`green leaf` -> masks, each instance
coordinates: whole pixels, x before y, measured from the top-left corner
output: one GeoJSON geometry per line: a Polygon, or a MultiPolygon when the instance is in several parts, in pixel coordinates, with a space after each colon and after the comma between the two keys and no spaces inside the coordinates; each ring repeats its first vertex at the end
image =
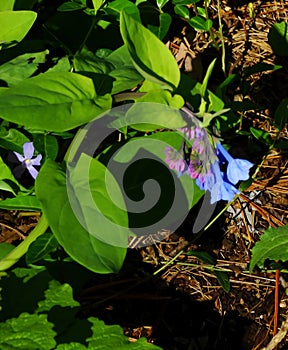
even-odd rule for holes
{"type": "Polygon", "coordinates": [[[123,335],[123,331],[121,327],[117,325],[105,325],[103,321],[91,317],[88,319],[92,324],[91,328],[93,333],[91,337],[86,340],[90,343],[88,345],[88,349],[99,350],[124,350],[126,349],[141,350],[157,349],[162,350],[159,347],[152,344],[147,343],[146,338],[141,338],[135,342],[130,342],[127,337],[123,335]]]}
{"type": "Polygon", "coordinates": [[[7,243],[4,242],[0,243],[0,260],[10,253],[15,247],[14,246],[14,245],[7,243]]]}
{"type": "Polygon", "coordinates": [[[25,256],[26,262],[28,264],[32,264],[46,257],[47,255],[58,247],[58,242],[52,233],[48,231],[42,235],[37,238],[29,247],[27,252],[25,256]]]}
{"type": "Polygon", "coordinates": [[[288,122],[288,98],[284,98],[286,99],[283,99],[277,108],[276,112],[275,113],[275,124],[279,130],[282,130],[287,122],[288,122]]]}
{"type": "Polygon", "coordinates": [[[13,175],[10,169],[4,162],[2,158],[0,156],[0,180],[8,180],[15,184],[19,189],[25,190],[25,188],[18,183],[18,182],[13,175]]]}
{"type": "Polygon", "coordinates": [[[283,21],[279,23],[275,23],[270,29],[268,35],[268,41],[273,50],[277,55],[282,56],[288,56],[288,23],[284,21],[283,21]]]}
{"type": "Polygon", "coordinates": [[[14,6],[15,0],[7,0],[0,2],[0,11],[6,11],[10,10],[12,11],[14,6]]]}
{"type": "Polygon", "coordinates": [[[164,85],[169,90],[174,89],[178,86],[180,79],[180,72],[176,61],[171,53],[163,43],[152,33],[142,25],[136,21],[130,16],[123,11],[120,18],[120,29],[124,42],[128,49],[136,68],[143,77],[154,82],[164,85]]]}
{"type": "Polygon", "coordinates": [[[176,4],[178,5],[175,5],[174,10],[176,14],[186,19],[190,19],[190,14],[189,10],[186,6],[180,5],[176,4]]]}
{"type": "Polygon", "coordinates": [[[38,302],[38,307],[36,311],[38,313],[45,311],[49,311],[53,306],[70,307],[77,307],[81,305],[73,299],[73,291],[70,285],[66,283],[62,284],[57,281],[53,280],[49,282],[49,288],[45,292],[45,299],[38,302]]]}
{"type": "Polygon", "coordinates": [[[243,72],[245,77],[247,77],[253,74],[254,74],[270,70],[270,71],[274,71],[278,70],[282,68],[282,66],[278,65],[273,65],[261,62],[252,66],[243,68],[243,72]]]}
{"type": "Polygon", "coordinates": [[[59,150],[57,139],[56,137],[52,135],[42,134],[35,134],[33,137],[33,143],[38,152],[44,156],[45,156],[45,159],[50,159],[55,160],[58,154],[58,150],[59,150]]]}
{"type": "MultiPolygon", "coordinates": [[[[0,180],[0,190],[12,193],[13,194],[16,196],[16,192],[15,191],[8,183],[3,180],[0,180]]],[[[0,202],[1,204],[1,200],[0,202]]]]}
{"type": "Polygon", "coordinates": [[[0,334],[1,332],[0,344],[1,350],[9,350],[13,349],[26,350],[43,350],[52,349],[56,346],[56,342],[53,337],[57,334],[53,330],[53,324],[47,321],[47,315],[37,315],[33,314],[23,313],[17,318],[10,319],[3,323],[0,323],[0,334]]]}
{"type": "Polygon", "coordinates": [[[34,196],[27,196],[19,195],[14,198],[9,198],[2,200],[0,200],[0,207],[1,209],[12,210],[26,210],[37,211],[41,211],[41,204],[38,199],[34,196]]]}
{"type": "Polygon", "coordinates": [[[225,292],[229,293],[231,285],[230,286],[230,281],[228,276],[226,272],[217,270],[215,270],[214,273],[225,292]]]}
{"type": "MultiPolygon", "coordinates": [[[[72,258],[92,271],[100,273],[109,273],[118,271],[121,267],[126,253],[126,249],[109,245],[97,239],[84,229],[74,214],[69,201],[66,185],[66,176],[61,167],[51,160],[47,160],[42,167],[37,177],[35,187],[37,196],[42,204],[44,212],[48,219],[50,226],[58,241],[72,258]]],[[[89,187],[89,194],[82,190],[81,181],[78,185],[82,197],[79,200],[79,212],[83,211],[83,215],[90,214],[90,225],[93,218],[94,229],[97,221],[97,228],[100,232],[100,236],[109,234],[109,228],[102,226],[101,221],[101,214],[91,208],[87,207],[87,200],[91,194],[89,187]]],[[[103,199],[103,204],[105,204],[107,192],[100,193],[103,189],[101,184],[105,179],[105,168],[100,166],[93,159],[91,168],[93,172],[90,185],[99,196],[98,201],[103,199]]],[[[82,163],[77,163],[79,172],[75,171],[76,182],[81,179],[86,186],[84,175],[89,165],[88,159],[82,156],[82,163]]],[[[109,195],[106,202],[109,208],[109,199],[109,195]]],[[[109,212],[112,216],[114,212],[109,212]]]]}
{"type": "Polygon", "coordinates": [[[51,73],[46,73],[26,80],[4,93],[0,95],[0,114],[3,119],[38,130],[54,131],[58,132],[69,130],[86,123],[111,107],[111,96],[107,95],[103,96],[96,96],[92,79],[76,74],[67,72],[55,72],[51,73]]]}
{"type": "Polygon", "coordinates": [[[69,1],[64,3],[57,8],[57,11],[64,12],[74,11],[84,9],[86,8],[86,6],[82,4],[77,2],[69,1]]]}
{"type": "Polygon", "coordinates": [[[98,57],[92,52],[86,49],[84,49],[80,51],[82,52],[76,54],[73,59],[74,66],[76,71],[80,72],[81,71],[91,72],[98,73],[104,73],[108,74],[113,68],[113,65],[106,60],[98,57]]]}
{"type": "Polygon", "coordinates": [[[135,103],[128,111],[126,115],[126,121],[133,129],[144,132],[153,131],[160,128],[175,129],[185,126],[186,124],[179,110],[173,107],[182,107],[183,100],[180,95],[171,96],[170,92],[161,90],[162,91],[155,91],[147,94],[138,100],[139,103],[135,103]],[[152,102],[157,101],[156,104],[152,102]],[[148,109],[149,113],[146,113],[148,109]]]}
{"type": "Polygon", "coordinates": [[[194,16],[188,23],[196,30],[201,31],[209,31],[211,28],[213,24],[212,20],[209,19],[207,20],[202,17],[198,16],[194,16]]]}
{"type": "Polygon", "coordinates": [[[37,16],[36,12],[30,11],[4,11],[0,13],[0,24],[1,22],[0,31],[0,44],[6,47],[14,45],[21,41],[26,35],[32,26],[37,16]]]}
{"type": "Polygon", "coordinates": [[[21,55],[17,57],[12,60],[5,63],[0,66],[0,74],[1,80],[3,80],[7,83],[9,87],[15,86],[16,85],[23,80],[31,76],[37,69],[39,63],[45,63],[46,55],[50,52],[46,49],[45,51],[36,53],[29,53],[21,55]]]}
{"type": "Polygon", "coordinates": [[[200,259],[205,263],[210,265],[214,265],[215,264],[215,260],[209,253],[201,251],[197,251],[191,250],[186,253],[186,254],[190,256],[194,256],[199,259],[200,259]]]}
{"type": "Polygon", "coordinates": [[[161,10],[162,8],[163,7],[170,1],[168,0],[156,0],[157,7],[161,10]]]}
{"type": "Polygon", "coordinates": [[[250,130],[252,134],[256,139],[265,144],[269,146],[271,145],[273,141],[271,137],[270,133],[267,132],[262,130],[251,127],[250,126],[250,130]]]}
{"type": "Polygon", "coordinates": [[[5,127],[0,127],[0,146],[6,149],[11,151],[15,151],[21,154],[22,154],[23,150],[23,144],[30,141],[28,137],[18,130],[11,127],[7,128],[5,127]]]}
{"type": "Polygon", "coordinates": [[[261,235],[260,240],[255,245],[252,249],[252,256],[249,268],[251,273],[256,265],[263,269],[264,263],[266,259],[275,260],[275,261],[280,260],[284,262],[288,260],[288,225],[275,228],[270,227],[261,235]]]}

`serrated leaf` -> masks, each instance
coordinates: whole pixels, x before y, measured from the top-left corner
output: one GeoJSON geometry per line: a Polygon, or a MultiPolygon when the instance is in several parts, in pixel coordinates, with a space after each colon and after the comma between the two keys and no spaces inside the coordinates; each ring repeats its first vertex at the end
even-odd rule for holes
{"type": "Polygon", "coordinates": [[[49,311],[53,306],[70,307],[78,307],[80,304],[73,299],[73,291],[71,286],[67,283],[63,284],[55,280],[49,281],[49,288],[45,292],[45,299],[38,302],[38,307],[36,311],[38,313],[45,311],[49,311]]]}
{"type": "Polygon", "coordinates": [[[88,320],[93,324],[91,328],[93,333],[91,337],[86,340],[90,343],[88,345],[88,349],[99,350],[124,350],[128,349],[139,350],[144,350],[155,349],[161,350],[161,348],[155,345],[147,343],[146,338],[141,338],[135,342],[130,342],[127,337],[123,335],[123,331],[121,327],[117,325],[107,325],[102,321],[91,316],[88,320]]]}
{"type": "Polygon", "coordinates": [[[74,73],[64,72],[49,72],[32,78],[27,79],[11,89],[0,95],[0,116],[5,120],[38,130],[52,131],[56,132],[69,130],[86,123],[111,107],[111,96],[107,95],[103,96],[97,96],[94,87],[93,81],[89,78],[74,73]]]}
{"type": "Polygon", "coordinates": [[[276,260],[288,261],[288,225],[280,227],[274,228],[270,227],[262,234],[259,240],[252,249],[252,256],[249,267],[250,273],[257,264],[261,268],[263,268],[265,260],[268,259],[278,261],[276,260]]]}
{"type": "Polygon", "coordinates": [[[4,11],[0,13],[0,24],[1,22],[0,31],[0,46],[2,45],[6,47],[15,45],[23,39],[26,35],[32,26],[37,16],[36,12],[30,11],[4,11]]]}
{"type": "Polygon", "coordinates": [[[178,85],[180,81],[180,72],[176,60],[167,48],[155,35],[134,19],[123,11],[122,11],[120,19],[120,29],[124,42],[128,49],[134,64],[139,73],[148,80],[164,85],[169,90],[175,89],[178,85]]]}
{"type": "Polygon", "coordinates": [[[26,262],[27,264],[31,264],[36,262],[42,259],[48,254],[54,250],[59,246],[58,242],[54,236],[51,232],[46,232],[37,238],[29,247],[27,252],[25,256],[26,262]]]}
{"type": "Polygon", "coordinates": [[[52,349],[56,346],[56,342],[53,337],[57,334],[53,330],[53,324],[47,321],[47,315],[38,315],[34,314],[22,313],[18,318],[14,318],[10,319],[3,323],[0,323],[0,346],[1,350],[9,350],[13,349],[26,350],[43,350],[52,349]]]}

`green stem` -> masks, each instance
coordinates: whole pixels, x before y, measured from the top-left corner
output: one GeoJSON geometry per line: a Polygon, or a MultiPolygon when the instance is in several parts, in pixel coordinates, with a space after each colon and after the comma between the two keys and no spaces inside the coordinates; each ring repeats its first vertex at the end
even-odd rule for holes
{"type": "Polygon", "coordinates": [[[78,52],[81,53],[81,52],[85,45],[95,25],[98,18],[95,16],[93,16],[93,17],[90,28],[89,29],[82,43],[79,48],[78,52]]]}
{"type": "Polygon", "coordinates": [[[11,267],[12,266],[26,253],[31,243],[34,241],[47,230],[48,226],[48,222],[45,216],[43,214],[36,226],[25,240],[16,247],[8,254],[3,258],[0,261],[0,271],[4,271],[11,267]]]}
{"type": "Polygon", "coordinates": [[[184,251],[182,249],[177,255],[170,260],[164,265],[159,269],[153,273],[154,277],[156,275],[170,265],[182,254],[183,254],[184,251]]]}

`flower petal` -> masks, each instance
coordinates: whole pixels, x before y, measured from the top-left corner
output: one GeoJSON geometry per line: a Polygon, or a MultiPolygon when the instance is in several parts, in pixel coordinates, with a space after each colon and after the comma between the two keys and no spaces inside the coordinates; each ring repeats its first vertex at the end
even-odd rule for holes
{"type": "Polygon", "coordinates": [[[38,174],[38,170],[35,169],[31,163],[27,166],[27,169],[31,176],[32,176],[35,180],[38,174]]]}
{"type": "Polygon", "coordinates": [[[24,142],[23,149],[25,159],[31,159],[33,157],[34,151],[34,147],[33,142],[26,142],[25,144],[24,142]]]}
{"type": "Polygon", "coordinates": [[[40,166],[40,163],[42,159],[42,155],[40,154],[38,155],[37,156],[37,157],[31,160],[32,165],[40,166]]]}
{"type": "Polygon", "coordinates": [[[237,184],[238,182],[242,180],[244,181],[249,179],[249,171],[253,164],[246,160],[242,159],[233,159],[233,160],[229,162],[227,169],[227,177],[229,181],[233,184],[237,184]]]}
{"type": "Polygon", "coordinates": [[[17,152],[13,151],[15,152],[13,152],[19,161],[20,163],[21,161],[21,163],[25,161],[25,159],[22,155],[17,152]]]}

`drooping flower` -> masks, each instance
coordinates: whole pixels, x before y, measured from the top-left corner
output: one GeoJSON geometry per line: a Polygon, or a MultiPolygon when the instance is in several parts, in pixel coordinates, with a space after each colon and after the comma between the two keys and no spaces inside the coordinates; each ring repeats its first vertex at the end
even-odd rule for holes
{"type": "Polygon", "coordinates": [[[253,164],[246,160],[242,159],[234,159],[225,149],[220,143],[217,143],[216,148],[212,145],[207,131],[196,124],[196,126],[186,127],[178,130],[184,135],[184,145],[183,150],[189,149],[189,155],[177,151],[170,147],[166,147],[166,161],[171,169],[177,170],[179,176],[185,173],[193,179],[195,179],[196,185],[202,190],[211,192],[211,204],[221,200],[231,201],[235,195],[239,193],[238,189],[234,186],[241,180],[247,180],[249,177],[249,171],[253,164]],[[221,171],[220,164],[226,165],[226,172],[221,171]]]}
{"type": "Polygon", "coordinates": [[[33,166],[40,166],[40,162],[42,158],[41,154],[38,155],[34,158],[32,158],[34,154],[34,147],[33,142],[25,142],[23,146],[23,152],[24,156],[23,156],[17,152],[13,152],[21,164],[22,170],[22,174],[25,169],[26,168],[30,174],[35,180],[38,174],[38,170],[33,166]]]}
{"type": "Polygon", "coordinates": [[[171,147],[167,146],[165,149],[166,158],[165,160],[169,166],[170,169],[175,169],[177,172],[179,178],[183,173],[183,172],[187,166],[187,165],[184,158],[183,151],[182,153],[180,149],[179,152],[175,151],[175,149],[171,147]]]}
{"type": "Polygon", "coordinates": [[[216,147],[218,158],[219,156],[220,161],[223,161],[228,163],[227,168],[227,177],[230,183],[234,184],[234,185],[238,183],[240,180],[244,181],[249,179],[249,172],[250,168],[254,165],[252,163],[246,160],[242,159],[234,159],[223,146],[219,143],[217,143],[216,147]]]}

